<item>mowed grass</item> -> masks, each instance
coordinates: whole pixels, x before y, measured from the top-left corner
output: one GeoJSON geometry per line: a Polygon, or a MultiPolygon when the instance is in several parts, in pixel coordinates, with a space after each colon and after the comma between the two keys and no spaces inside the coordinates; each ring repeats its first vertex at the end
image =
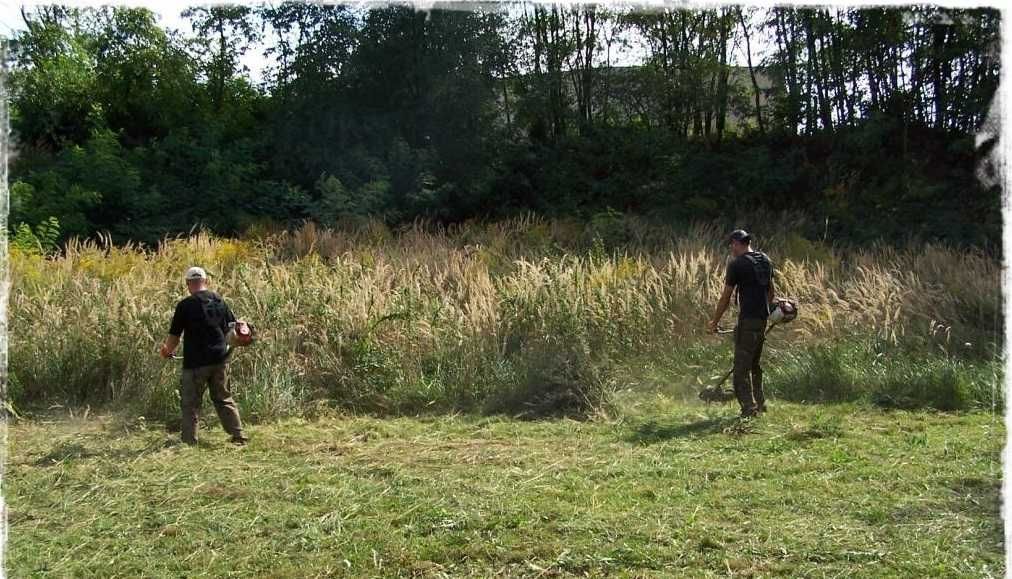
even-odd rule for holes
{"type": "Polygon", "coordinates": [[[388,576],[519,577],[575,576],[688,577],[731,576],[851,577],[1004,576],[1003,537],[999,509],[1002,447],[1005,437],[1001,416],[985,413],[888,412],[865,405],[796,405],[777,402],[771,414],[743,428],[736,426],[731,405],[707,406],[640,397],[617,421],[521,421],[498,417],[458,416],[386,418],[325,416],[252,426],[249,447],[229,446],[210,409],[200,447],[183,447],[159,425],[106,416],[36,418],[12,422],[3,493],[9,509],[8,573],[12,577],[247,577],[388,576]]]}

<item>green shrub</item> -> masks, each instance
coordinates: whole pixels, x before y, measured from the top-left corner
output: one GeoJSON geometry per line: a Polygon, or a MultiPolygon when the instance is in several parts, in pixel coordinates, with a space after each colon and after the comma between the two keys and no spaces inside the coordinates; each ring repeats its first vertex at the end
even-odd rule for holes
{"type": "Polygon", "coordinates": [[[612,399],[615,389],[612,367],[607,359],[593,354],[585,341],[576,336],[570,339],[553,336],[542,340],[535,340],[528,344],[509,362],[513,369],[508,382],[497,384],[484,410],[494,413],[504,413],[526,417],[567,416],[585,418],[606,414],[613,410],[612,399]]]}
{"type": "Polygon", "coordinates": [[[905,365],[888,371],[886,375],[871,394],[872,401],[879,406],[909,409],[928,407],[943,411],[964,410],[969,406],[970,401],[966,385],[961,376],[951,365],[940,364],[916,365],[905,365]]]}
{"type": "Polygon", "coordinates": [[[1000,361],[971,363],[917,347],[919,342],[888,345],[870,336],[855,335],[835,343],[808,346],[769,361],[763,366],[768,369],[765,381],[767,389],[773,396],[796,402],[869,402],[885,408],[915,409],[928,408],[944,411],[983,409],[999,410],[1004,408],[1000,361]]]}
{"type": "Polygon", "coordinates": [[[19,223],[15,229],[14,234],[10,241],[11,246],[27,253],[50,254],[57,250],[60,233],[60,226],[57,218],[52,216],[35,225],[34,231],[27,223],[19,223]]]}
{"type": "Polygon", "coordinates": [[[840,402],[856,400],[863,396],[866,386],[862,383],[866,377],[856,370],[851,360],[855,354],[853,345],[847,344],[828,344],[821,347],[809,347],[796,354],[787,356],[777,363],[765,364],[769,378],[764,378],[764,382],[770,385],[769,389],[771,394],[779,398],[797,402],[840,402]]]}

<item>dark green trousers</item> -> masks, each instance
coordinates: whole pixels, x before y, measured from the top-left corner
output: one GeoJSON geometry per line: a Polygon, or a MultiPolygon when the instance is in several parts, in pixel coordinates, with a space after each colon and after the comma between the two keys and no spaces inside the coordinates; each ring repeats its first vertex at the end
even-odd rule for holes
{"type": "Polygon", "coordinates": [[[205,389],[210,385],[210,394],[223,429],[234,438],[243,438],[242,425],[237,407],[228,388],[228,376],[226,364],[214,365],[182,370],[180,394],[181,404],[181,439],[187,443],[195,445],[199,414],[205,389]]]}
{"type": "Polygon", "coordinates": [[[766,320],[745,318],[740,320],[735,330],[735,348],[733,378],[733,382],[735,394],[741,406],[742,415],[753,415],[760,411],[765,410],[765,401],[762,385],[762,371],[760,363],[765,334],[766,320]]]}

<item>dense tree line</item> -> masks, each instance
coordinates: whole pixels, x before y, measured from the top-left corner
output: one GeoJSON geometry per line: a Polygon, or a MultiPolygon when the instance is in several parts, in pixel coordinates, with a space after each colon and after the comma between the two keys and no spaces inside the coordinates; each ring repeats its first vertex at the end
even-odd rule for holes
{"type": "Polygon", "coordinates": [[[372,215],[396,224],[422,216],[449,222],[527,211],[588,216],[612,209],[676,220],[722,217],[753,209],[803,210],[819,220],[819,231],[858,241],[916,236],[982,245],[997,244],[1001,224],[999,191],[976,177],[994,142],[974,143],[998,84],[999,11],[990,9],[870,8],[668,9],[638,12],[587,5],[510,4],[506,9],[416,11],[409,7],[360,8],[290,2],[276,5],[194,8],[184,12],[192,31],[166,31],[146,9],[41,7],[23,15],[28,29],[13,39],[9,74],[14,150],[10,222],[20,233],[69,236],[109,231],[114,240],[147,242],[200,225],[233,234],[260,222],[285,223],[309,218],[325,224],[372,215]],[[244,52],[263,49],[270,65],[259,83],[241,66],[244,52]],[[641,48],[636,66],[615,66],[614,54],[632,42],[641,48]]]}

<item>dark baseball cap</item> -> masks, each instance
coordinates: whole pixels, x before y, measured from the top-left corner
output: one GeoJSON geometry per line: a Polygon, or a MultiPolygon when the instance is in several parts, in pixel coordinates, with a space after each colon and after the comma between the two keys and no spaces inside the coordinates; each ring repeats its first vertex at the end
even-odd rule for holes
{"type": "Polygon", "coordinates": [[[728,238],[732,241],[736,241],[742,243],[749,243],[751,240],[751,235],[743,229],[739,229],[732,232],[728,238]]]}

